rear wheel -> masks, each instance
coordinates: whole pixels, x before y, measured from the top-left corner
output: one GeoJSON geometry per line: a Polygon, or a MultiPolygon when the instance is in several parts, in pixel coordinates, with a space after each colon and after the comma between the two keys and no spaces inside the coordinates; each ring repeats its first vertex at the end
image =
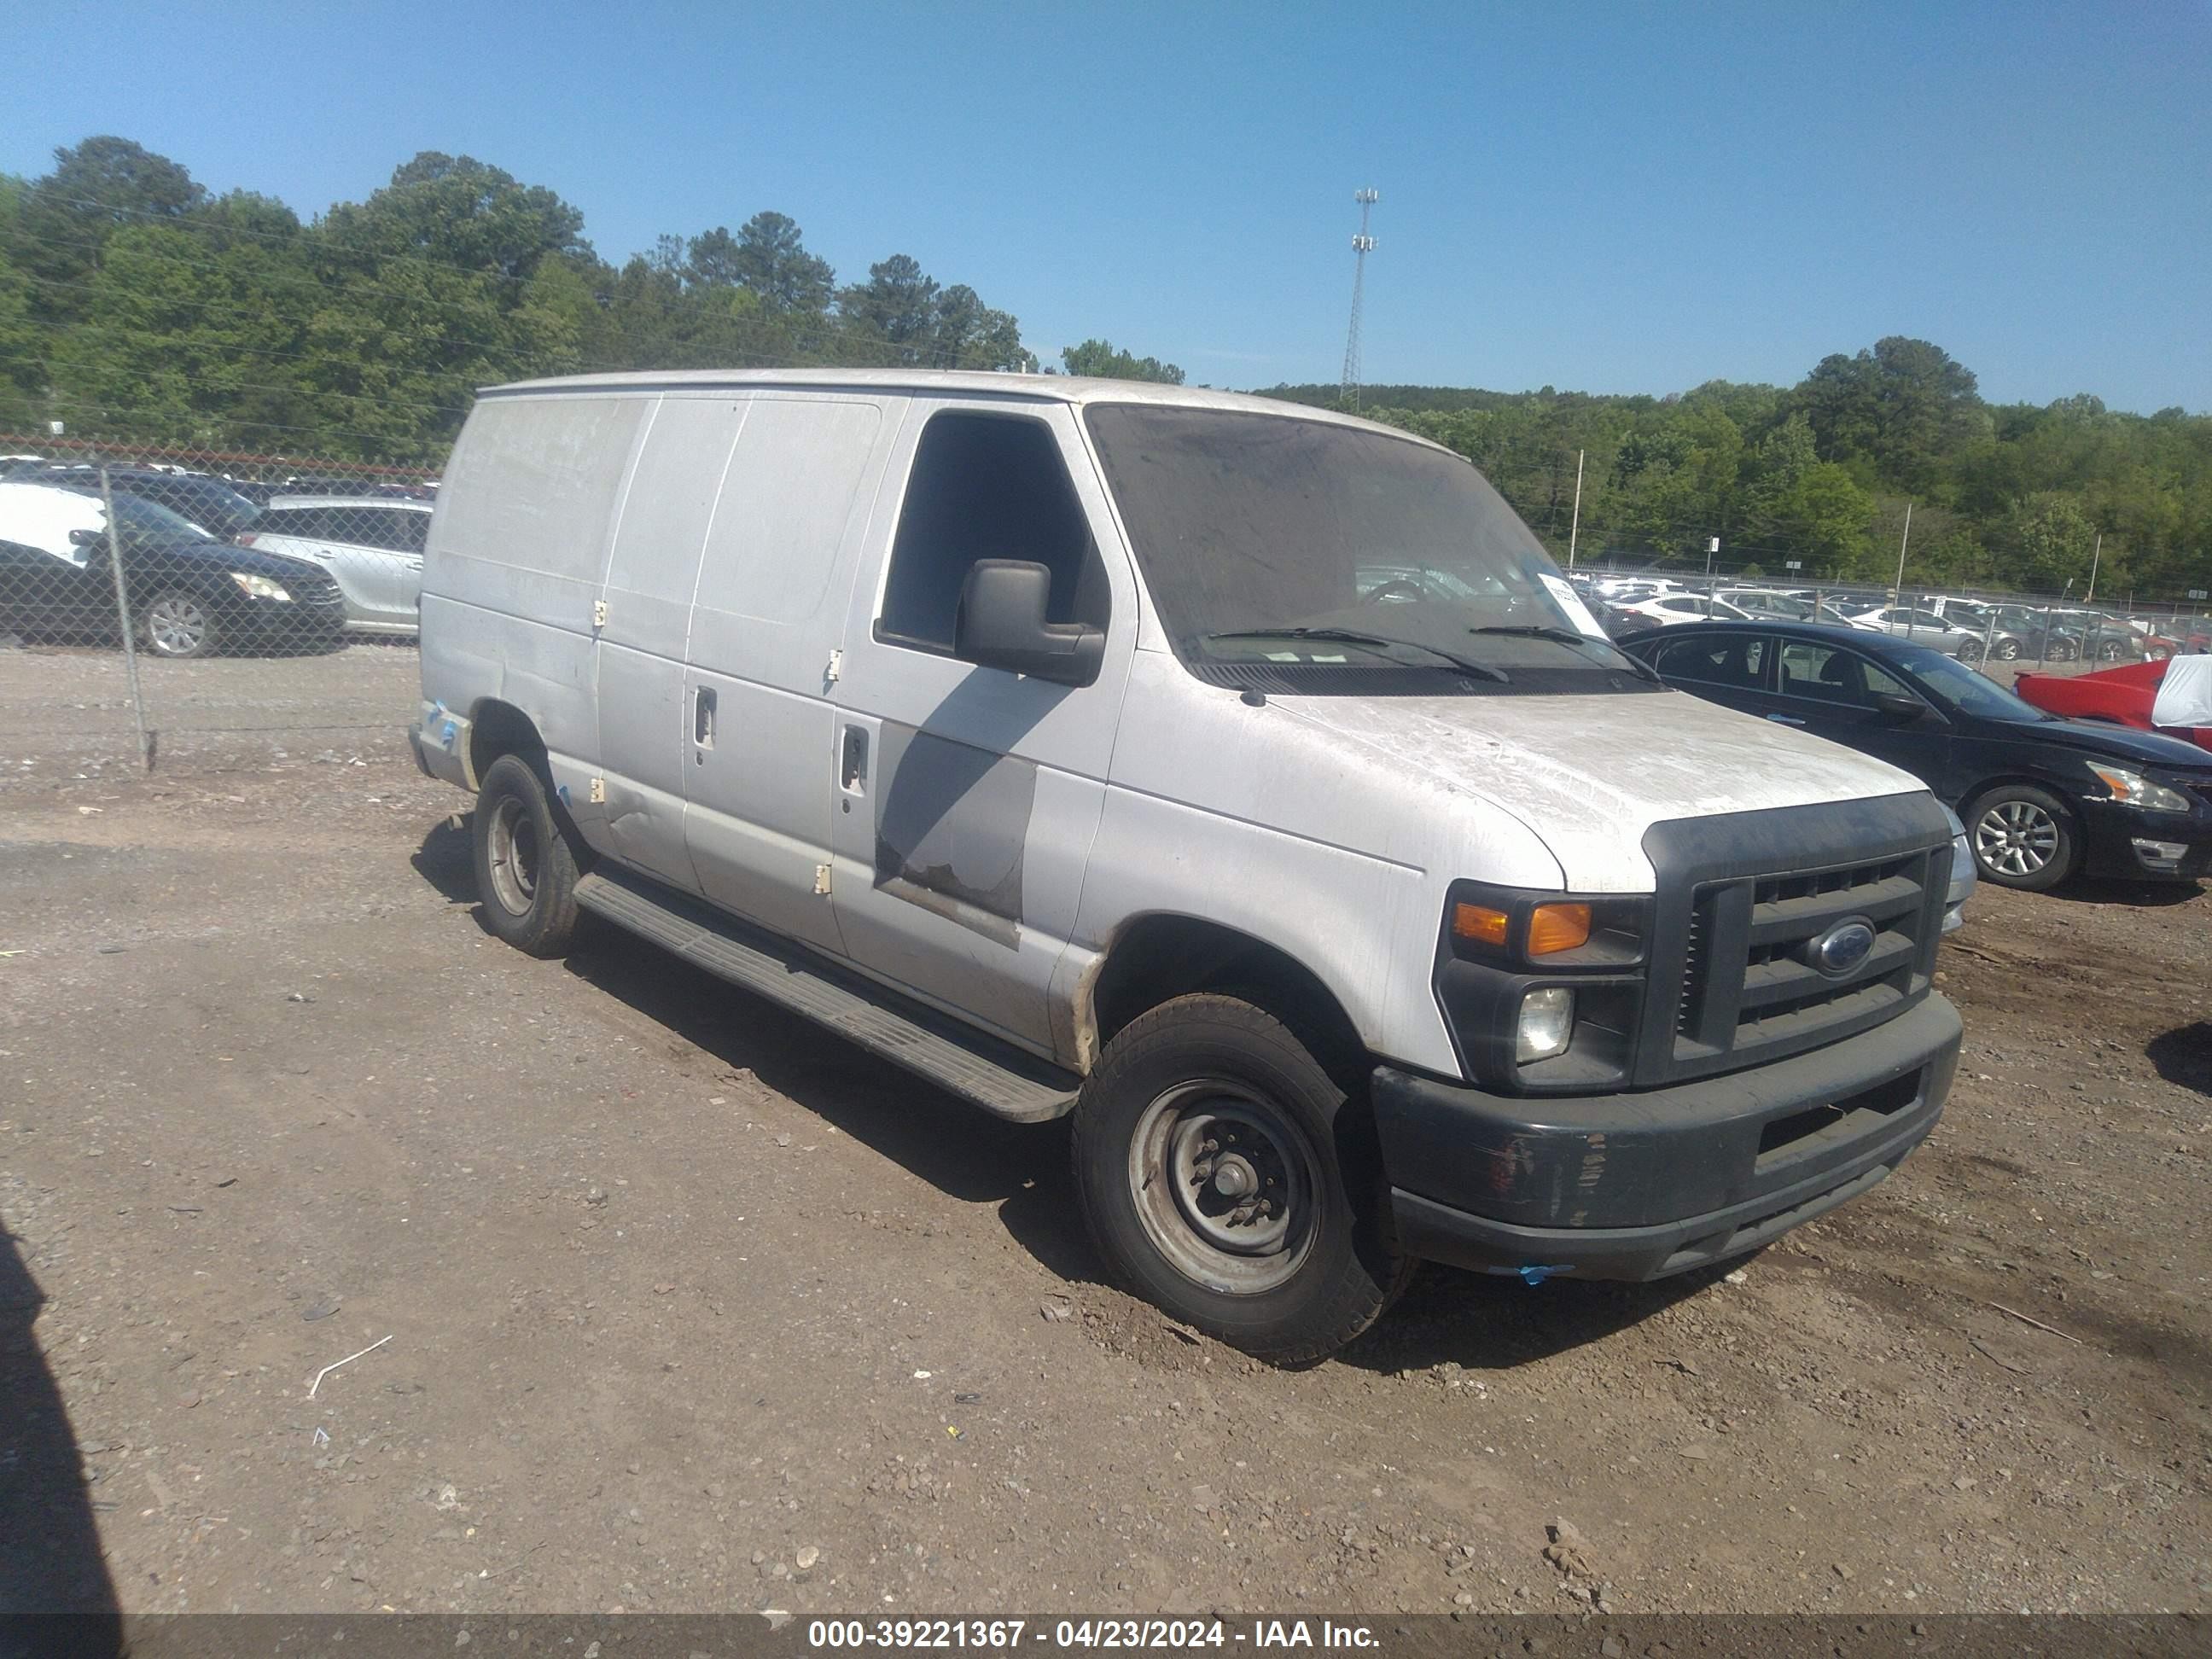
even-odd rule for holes
{"type": "Polygon", "coordinates": [[[1976,799],[1964,816],[1978,869],[1984,880],[2021,890],[2045,890],[2065,880],[2080,863],[2082,848],[2081,833],[2074,814],[2057,797],[2041,788],[2024,784],[1998,785],[1976,799]]]}
{"type": "Polygon", "coordinates": [[[574,856],[538,773],[520,757],[509,754],[495,760],[482,781],[472,827],[474,860],[486,923],[497,936],[532,955],[551,957],[566,951],[577,921],[574,887],[579,873],[574,856]]]}
{"type": "Polygon", "coordinates": [[[2007,661],[2015,660],[2021,656],[2022,648],[2020,641],[2008,638],[2000,640],[1996,643],[1995,654],[1998,659],[2007,661]]]}
{"type": "Polygon", "coordinates": [[[1218,1339],[1276,1364],[1304,1364],[1328,1356],[1369,1328],[1402,1286],[1410,1267],[1387,1239],[1385,1193],[1361,1106],[1276,1018],[1240,998],[1204,993],[1177,998],[1135,1019],[1109,1042],[1079,1098],[1073,1140],[1075,1180],[1092,1237],[1117,1279],[1133,1293],[1218,1339]]]}

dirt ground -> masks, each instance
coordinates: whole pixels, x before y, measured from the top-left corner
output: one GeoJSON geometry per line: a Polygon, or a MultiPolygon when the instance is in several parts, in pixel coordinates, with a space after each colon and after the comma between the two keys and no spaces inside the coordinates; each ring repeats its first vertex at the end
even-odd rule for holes
{"type": "MultiPolygon", "coordinates": [[[[402,652],[313,663],[364,677],[355,738],[240,736],[143,780],[117,761],[112,718],[53,719],[55,697],[95,700],[90,658],[0,660],[0,1605],[210,1610],[1346,1611],[2212,1610],[2212,1340],[2204,1195],[2212,1115],[2212,901],[2196,890],[1979,896],[1942,969],[1968,1024],[1961,1079],[1938,1134],[1887,1184],[1742,1266],[1650,1288],[1507,1284],[1430,1269],[1376,1331],[1339,1360],[1299,1374],[1260,1369],[1102,1286],[1075,1212],[1063,1129],[1002,1125],[638,943],[601,931],[566,963],[533,962],[491,941],[476,922],[457,793],[419,778],[381,720],[402,718],[413,665],[402,652]]],[[[204,708],[260,708],[253,664],[212,664],[191,683],[204,708]]]]}

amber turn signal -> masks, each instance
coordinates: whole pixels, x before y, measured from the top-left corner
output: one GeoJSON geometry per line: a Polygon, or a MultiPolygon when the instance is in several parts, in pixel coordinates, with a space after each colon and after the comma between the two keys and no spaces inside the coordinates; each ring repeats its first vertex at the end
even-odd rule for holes
{"type": "MultiPolygon", "coordinates": [[[[1553,954],[1577,948],[1589,941],[1591,932],[1591,908],[1587,903],[1549,903],[1538,906],[1531,913],[1527,951],[1531,957],[1553,954]]],[[[1461,905],[1462,912],[1472,907],[1461,905]]]]}
{"type": "Polygon", "coordinates": [[[1459,938],[1503,948],[1507,942],[1509,918],[1505,912],[1466,902],[1458,902],[1454,908],[1453,933],[1459,938]]]}

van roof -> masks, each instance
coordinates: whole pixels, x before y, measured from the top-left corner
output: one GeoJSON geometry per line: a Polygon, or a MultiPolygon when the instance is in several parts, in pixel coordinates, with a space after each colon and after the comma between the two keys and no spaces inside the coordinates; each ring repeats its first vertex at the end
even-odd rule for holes
{"type": "Polygon", "coordinates": [[[480,398],[568,392],[785,389],[874,391],[922,394],[971,393],[1082,405],[1097,403],[1142,404],[1233,411],[1324,422],[1379,433],[1453,453],[1448,447],[1403,429],[1287,400],[1223,391],[1107,378],[887,368],[797,368],[757,370],[677,370],[595,374],[509,383],[479,389],[480,398]]]}

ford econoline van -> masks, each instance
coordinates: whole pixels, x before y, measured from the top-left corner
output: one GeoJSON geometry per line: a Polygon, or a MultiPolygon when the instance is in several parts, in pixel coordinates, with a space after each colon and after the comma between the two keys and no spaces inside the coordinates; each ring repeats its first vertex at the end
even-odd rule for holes
{"type": "Polygon", "coordinates": [[[1531,532],[1465,459],[1406,433],[1291,404],[1116,381],[908,371],[598,375],[491,388],[474,405],[440,490],[422,574],[421,765],[477,795],[473,843],[487,925],[526,951],[558,954],[586,911],[817,1022],[977,1108],[1023,1121],[1071,1115],[1076,1190],[1100,1255],[1122,1283],[1183,1322],[1279,1363],[1325,1356],[1374,1322],[1419,1258],[1519,1278],[1650,1279],[1737,1258],[1881,1181],[1935,1126],[1957,1063],[1960,1021],[1930,981],[1958,850],[1944,809],[1912,778],[1879,762],[1667,689],[1607,641],[1531,532]]]}

